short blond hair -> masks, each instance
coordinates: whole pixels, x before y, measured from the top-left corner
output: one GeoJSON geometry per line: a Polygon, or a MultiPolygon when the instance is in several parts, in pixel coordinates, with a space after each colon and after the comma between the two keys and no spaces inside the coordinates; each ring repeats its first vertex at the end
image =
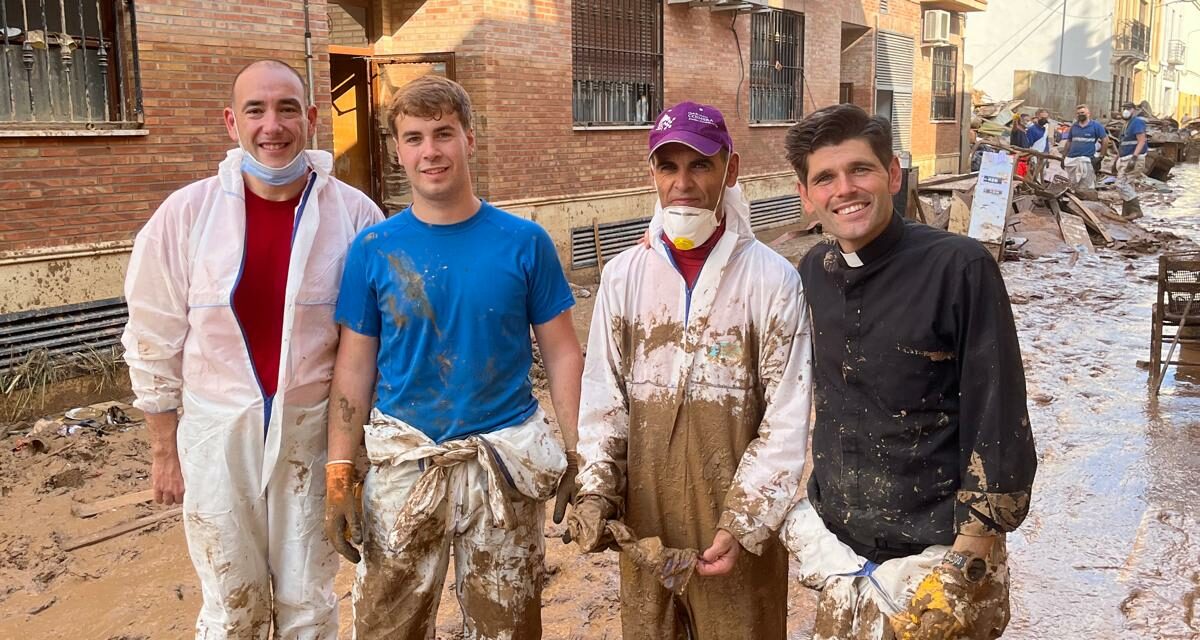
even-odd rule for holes
{"type": "Polygon", "coordinates": [[[398,136],[397,119],[410,115],[422,118],[439,119],[446,113],[456,113],[465,130],[472,129],[472,113],[469,95],[461,85],[454,81],[441,76],[427,75],[412,81],[402,87],[393,94],[386,112],[389,128],[393,138],[398,136]]]}

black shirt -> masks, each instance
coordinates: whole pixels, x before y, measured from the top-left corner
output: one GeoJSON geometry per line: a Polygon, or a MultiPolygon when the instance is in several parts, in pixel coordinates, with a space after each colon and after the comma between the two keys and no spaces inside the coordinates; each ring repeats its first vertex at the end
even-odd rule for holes
{"type": "Polygon", "coordinates": [[[813,467],[808,496],[830,530],[859,554],[878,562],[916,553],[933,544],[952,544],[957,533],[986,536],[1011,531],[1025,519],[1037,460],[1028,417],[1023,367],[1008,296],[997,264],[980,242],[894,216],[884,233],[855,254],[862,266],[850,267],[836,244],[818,244],[801,260],[800,273],[813,316],[816,421],[813,432],[813,467]]]}

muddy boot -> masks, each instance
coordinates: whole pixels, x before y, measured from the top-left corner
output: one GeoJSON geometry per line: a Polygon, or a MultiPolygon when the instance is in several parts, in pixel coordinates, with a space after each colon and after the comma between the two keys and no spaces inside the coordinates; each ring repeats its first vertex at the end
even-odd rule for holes
{"type": "Polygon", "coordinates": [[[1135,199],[1123,202],[1122,209],[1122,217],[1128,220],[1135,220],[1144,216],[1141,209],[1139,199],[1135,199]]]}

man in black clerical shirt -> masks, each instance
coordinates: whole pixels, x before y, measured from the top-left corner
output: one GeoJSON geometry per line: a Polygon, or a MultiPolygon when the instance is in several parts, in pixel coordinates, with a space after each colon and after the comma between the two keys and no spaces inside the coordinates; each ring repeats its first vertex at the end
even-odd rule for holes
{"type": "Polygon", "coordinates": [[[890,123],[853,105],[839,105],[817,111],[790,129],[786,142],[787,156],[798,176],[801,199],[835,241],[818,245],[803,258],[799,268],[812,313],[815,352],[813,462],[807,500],[796,509],[811,512],[812,528],[790,523],[783,536],[798,558],[807,549],[819,567],[804,582],[823,591],[816,630],[824,637],[996,638],[1004,631],[1009,615],[1005,535],[1019,526],[1027,514],[1037,459],[1028,417],[1022,360],[1009,301],[998,265],[978,241],[903,219],[892,210],[892,195],[900,188],[901,170],[893,155],[890,123]],[[850,560],[849,570],[828,569],[835,554],[812,554],[832,537],[850,560]],[[865,589],[846,586],[865,579],[865,589]]]}

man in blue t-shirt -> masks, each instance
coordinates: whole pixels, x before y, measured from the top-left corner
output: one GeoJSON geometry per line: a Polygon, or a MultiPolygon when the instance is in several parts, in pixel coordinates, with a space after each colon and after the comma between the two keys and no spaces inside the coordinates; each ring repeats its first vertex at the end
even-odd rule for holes
{"type": "Polygon", "coordinates": [[[1090,119],[1090,108],[1086,105],[1078,105],[1077,110],[1077,120],[1063,138],[1063,142],[1067,145],[1067,157],[1085,157],[1092,159],[1107,155],[1109,146],[1107,130],[1100,123],[1090,119]]]}
{"type": "Polygon", "coordinates": [[[1116,166],[1118,181],[1118,189],[1121,193],[1123,201],[1122,215],[1131,219],[1141,218],[1142,213],[1136,189],[1132,184],[1132,180],[1140,173],[1139,167],[1147,150],[1147,119],[1141,115],[1141,109],[1132,102],[1127,102],[1122,105],[1122,116],[1126,123],[1121,138],[1119,156],[1116,166]]]}
{"type": "Polygon", "coordinates": [[[1027,145],[1029,149],[1043,153],[1048,153],[1052,141],[1051,136],[1047,129],[1049,122],[1049,111],[1043,108],[1036,111],[1033,121],[1026,130],[1025,134],[1027,145]]]}
{"type": "Polygon", "coordinates": [[[559,493],[557,520],[573,494],[575,449],[582,357],[569,310],[575,303],[549,235],[537,224],[502,211],[474,196],[469,163],[475,144],[469,97],[458,83],[430,75],[405,85],[394,95],[388,113],[400,160],[413,190],[413,206],[359,234],[349,250],[335,315],[342,328],[330,399],[326,533],[340,553],[358,565],[354,592],[355,630],[357,638],[431,637],[450,553],[454,552],[457,590],[467,637],[540,638],[544,502],[559,493]],[[531,328],[541,350],[566,453],[534,396],[531,381],[531,328]],[[354,462],[364,441],[370,467],[363,481],[361,524],[354,488],[354,462]]]}
{"type": "MultiPolygon", "coordinates": [[[[1078,161],[1072,161],[1073,158],[1086,158],[1092,166],[1091,176],[1087,178],[1072,178],[1080,181],[1081,185],[1091,188],[1094,184],[1094,175],[1098,173],[1101,159],[1107,154],[1109,144],[1107,130],[1099,123],[1090,119],[1090,110],[1088,106],[1080,104],[1077,108],[1077,122],[1073,124],[1063,139],[1063,144],[1066,149],[1066,158],[1063,165],[1070,171],[1078,161]]],[[[1082,170],[1086,175],[1086,167],[1082,170]]]]}

